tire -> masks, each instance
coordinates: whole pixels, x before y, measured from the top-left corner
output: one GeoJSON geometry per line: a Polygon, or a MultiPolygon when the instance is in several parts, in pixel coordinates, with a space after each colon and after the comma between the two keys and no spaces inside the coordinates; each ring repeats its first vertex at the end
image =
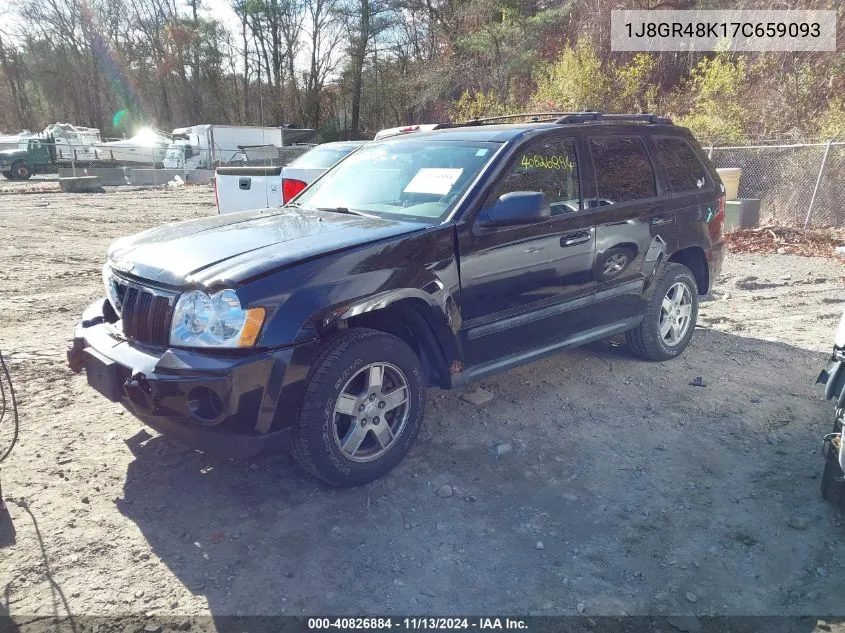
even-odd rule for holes
{"type": "Polygon", "coordinates": [[[400,339],[379,331],[361,328],[355,328],[341,331],[327,342],[318,354],[309,377],[299,415],[291,433],[291,448],[295,461],[310,474],[334,486],[349,487],[365,484],[384,476],[399,463],[409,450],[424,417],[426,384],[422,367],[415,353],[400,339]],[[373,367],[380,367],[380,375],[373,367]]]}
{"type": "Polygon", "coordinates": [[[32,168],[28,164],[22,161],[19,161],[12,164],[12,173],[14,177],[13,180],[28,180],[33,175],[32,168]]]}
{"type": "MultiPolygon", "coordinates": [[[[841,511],[845,511],[845,482],[839,481],[844,475],[838,460],[838,451],[831,441],[826,454],[825,465],[821,481],[821,491],[823,499],[834,506],[841,511]]],[[[840,433],[840,426],[838,422],[835,422],[833,432],[840,433]]]]}
{"type": "Polygon", "coordinates": [[[658,278],[646,293],[647,304],[642,321],[638,326],[626,333],[627,342],[632,352],[643,360],[662,361],[674,358],[682,353],[691,340],[695,327],[698,311],[698,290],[696,281],[692,273],[687,267],[677,263],[671,262],[665,265],[658,278]],[[661,319],[671,320],[673,313],[664,315],[664,298],[672,302],[676,295],[669,297],[670,289],[673,293],[678,292],[680,288],[685,288],[686,295],[681,297],[689,303],[674,304],[679,309],[678,316],[688,312],[687,320],[677,327],[671,327],[667,336],[661,335],[661,319]],[[689,305],[688,311],[683,309],[683,305],[689,305]]]}

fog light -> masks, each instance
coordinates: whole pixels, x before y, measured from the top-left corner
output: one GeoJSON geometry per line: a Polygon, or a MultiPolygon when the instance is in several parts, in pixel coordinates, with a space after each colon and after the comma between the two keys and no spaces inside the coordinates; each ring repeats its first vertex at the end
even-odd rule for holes
{"type": "Polygon", "coordinates": [[[186,403],[188,409],[197,420],[206,424],[218,422],[222,411],[223,405],[222,401],[218,394],[211,390],[205,387],[194,387],[189,391],[186,403]]]}

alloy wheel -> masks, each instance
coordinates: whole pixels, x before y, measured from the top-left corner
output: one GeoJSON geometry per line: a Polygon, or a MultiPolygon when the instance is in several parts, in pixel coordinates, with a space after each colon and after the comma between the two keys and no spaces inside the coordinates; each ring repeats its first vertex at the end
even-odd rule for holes
{"type": "Polygon", "coordinates": [[[662,301],[659,324],[659,333],[665,344],[672,347],[680,343],[686,335],[691,323],[692,299],[689,287],[681,282],[676,282],[669,289],[662,301]]]}
{"type": "Polygon", "coordinates": [[[336,401],[333,414],[334,442],[347,459],[358,462],[376,461],[388,451],[402,434],[410,414],[408,381],[400,368],[388,363],[372,363],[357,371],[343,388],[336,401]]]}

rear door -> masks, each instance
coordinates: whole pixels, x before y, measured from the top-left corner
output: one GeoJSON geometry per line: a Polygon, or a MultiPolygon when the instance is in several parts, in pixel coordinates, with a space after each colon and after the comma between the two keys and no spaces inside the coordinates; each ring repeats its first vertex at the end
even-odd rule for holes
{"type": "MultiPolygon", "coordinates": [[[[655,135],[651,140],[653,150],[668,199],[675,212],[679,248],[695,245],[701,246],[707,251],[712,246],[711,242],[715,239],[720,241],[722,217],[716,217],[719,211],[718,197],[721,193],[720,183],[716,182],[707,166],[700,158],[700,154],[687,139],[679,135],[655,135]]],[[[704,293],[709,289],[701,289],[704,293]]]]}
{"type": "Polygon", "coordinates": [[[218,212],[222,214],[248,210],[282,206],[281,177],[281,167],[220,167],[216,169],[215,184],[218,212]]]}
{"type": "Polygon", "coordinates": [[[674,250],[677,240],[677,223],[672,207],[661,193],[660,183],[643,137],[635,134],[621,134],[612,130],[606,132],[597,131],[588,135],[586,143],[593,171],[592,190],[586,201],[587,206],[593,210],[596,234],[596,261],[594,271],[596,286],[596,303],[593,314],[598,325],[638,316],[644,307],[642,292],[645,279],[653,268],[655,255],[661,250],[674,250]]]}

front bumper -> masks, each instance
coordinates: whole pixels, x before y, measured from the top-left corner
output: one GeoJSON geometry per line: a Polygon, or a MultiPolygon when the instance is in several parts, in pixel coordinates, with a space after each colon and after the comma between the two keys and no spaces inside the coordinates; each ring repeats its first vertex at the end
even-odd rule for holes
{"type": "Polygon", "coordinates": [[[119,402],[143,422],[165,435],[194,448],[226,456],[243,458],[282,448],[290,428],[290,419],[298,410],[298,399],[305,374],[296,363],[297,347],[252,353],[247,356],[222,355],[181,349],[153,349],[127,341],[103,317],[104,299],[89,306],[76,329],[73,343],[68,352],[68,363],[75,372],[85,371],[89,385],[113,402],[119,402]]]}

